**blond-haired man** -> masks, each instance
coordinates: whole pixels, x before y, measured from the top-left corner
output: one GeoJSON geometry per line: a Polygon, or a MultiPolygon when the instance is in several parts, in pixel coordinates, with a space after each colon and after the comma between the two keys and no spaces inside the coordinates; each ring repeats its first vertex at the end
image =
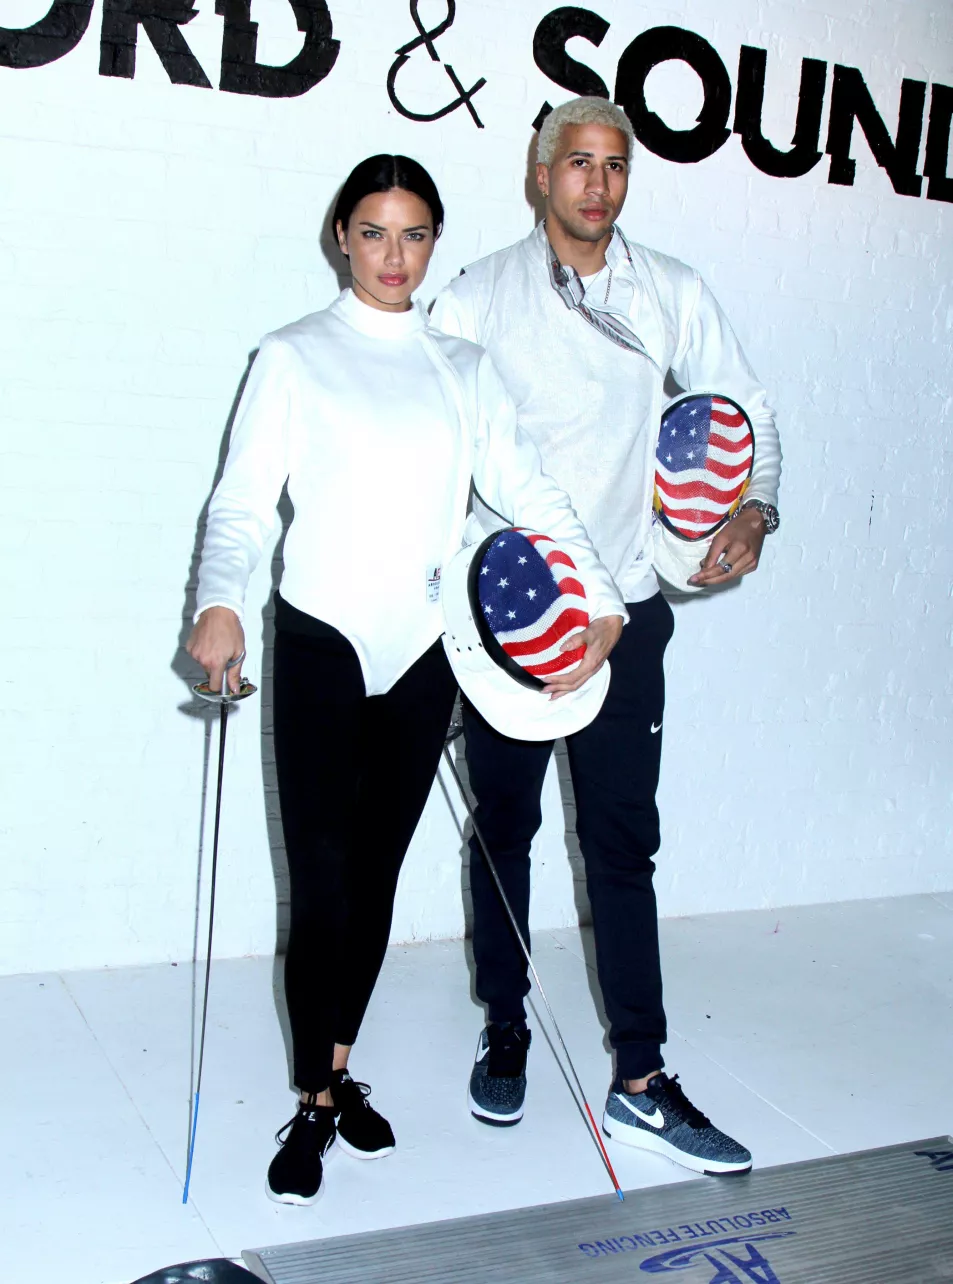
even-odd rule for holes
{"type": "MultiPolygon", "coordinates": [[[[745,406],[755,433],[755,463],[743,510],[719,532],[692,582],[702,586],[737,578],[756,569],[766,533],[776,529],[780,450],[772,410],[723,313],[696,271],[679,261],[628,241],[616,225],[627,191],[634,133],[622,110],[600,98],[580,98],[558,108],[545,120],[539,135],[537,179],[545,204],[545,219],[527,238],[468,267],[436,300],[433,322],[487,348],[548,471],[568,493],[627,603],[630,621],[613,653],[611,682],[605,704],[593,723],[567,740],[594,931],[598,973],[617,1064],[602,1124],[614,1140],[656,1151],[700,1173],[731,1173],[751,1167],[750,1151],[712,1125],[663,1070],[662,1045],[666,1038],[653,876],[660,839],[656,803],[664,701],[663,656],[674,622],[651,563],[651,531],[655,449],[667,375],[685,390],[718,391],[745,406]],[[607,332],[621,325],[645,352],[625,350],[607,332]]],[[[470,1081],[470,1110],[481,1121],[501,1126],[517,1123],[523,1114],[529,1041],[523,1000],[529,989],[527,970],[476,844],[470,843],[476,990],[488,1011],[470,1081]]],[[[528,933],[530,844],[541,822],[540,793],[552,745],[504,738],[467,706],[464,711],[467,761],[480,824],[524,932],[528,933]]],[[[474,519],[488,532],[500,526],[499,518],[477,502],[474,519]]]]}

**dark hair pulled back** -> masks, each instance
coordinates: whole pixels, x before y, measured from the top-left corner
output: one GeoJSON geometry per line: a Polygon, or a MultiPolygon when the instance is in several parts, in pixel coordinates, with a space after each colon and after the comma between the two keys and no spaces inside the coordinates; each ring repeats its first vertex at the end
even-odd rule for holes
{"type": "Polygon", "coordinates": [[[434,181],[429,173],[419,162],[402,155],[379,154],[368,158],[356,165],[344,183],[336,202],[333,214],[333,225],[336,229],[339,221],[346,233],[351,215],[358,203],[368,195],[398,188],[418,196],[430,209],[435,237],[440,235],[444,218],[444,208],[434,181]]]}

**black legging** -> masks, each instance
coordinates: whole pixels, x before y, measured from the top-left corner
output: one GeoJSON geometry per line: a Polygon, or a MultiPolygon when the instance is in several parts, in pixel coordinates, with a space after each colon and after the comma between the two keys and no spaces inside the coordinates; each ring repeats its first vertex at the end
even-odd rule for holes
{"type": "Polygon", "coordinates": [[[457,688],[439,640],[383,695],[367,697],[358,657],[343,634],[277,598],[274,673],[274,738],[280,805],[291,883],[291,924],[285,968],[285,986],[292,1036],[295,1085],[302,1091],[319,1092],[328,1088],[334,1044],[354,1044],[388,944],[398,872],[433,783],[457,688]]]}

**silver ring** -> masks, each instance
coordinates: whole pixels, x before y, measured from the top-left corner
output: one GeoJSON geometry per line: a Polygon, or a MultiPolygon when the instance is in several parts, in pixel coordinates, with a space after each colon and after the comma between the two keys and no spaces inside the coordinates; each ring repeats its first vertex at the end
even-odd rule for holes
{"type": "Polygon", "coordinates": [[[722,571],[726,574],[730,574],[733,568],[731,563],[727,561],[723,561],[720,563],[722,571]]]}

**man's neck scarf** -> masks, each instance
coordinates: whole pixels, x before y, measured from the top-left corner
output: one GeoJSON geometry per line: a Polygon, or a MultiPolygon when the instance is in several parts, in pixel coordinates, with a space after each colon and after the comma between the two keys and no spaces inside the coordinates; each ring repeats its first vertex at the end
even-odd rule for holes
{"type": "MultiPolygon", "coordinates": [[[[548,262],[551,284],[569,309],[579,313],[588,324],[620,347],[645,357],[661,373],[660,369],[643,344],[631,329],[613,315],[593,310],[585,302],[586,291],[578,272],[573,266],[561,264],[547,236],[548,262]]],[[[617,228],[613,225],[613,235],[618,235],[625,251],[630,267],[632,266],[632,256],[625,238],[617,228]]]]}

